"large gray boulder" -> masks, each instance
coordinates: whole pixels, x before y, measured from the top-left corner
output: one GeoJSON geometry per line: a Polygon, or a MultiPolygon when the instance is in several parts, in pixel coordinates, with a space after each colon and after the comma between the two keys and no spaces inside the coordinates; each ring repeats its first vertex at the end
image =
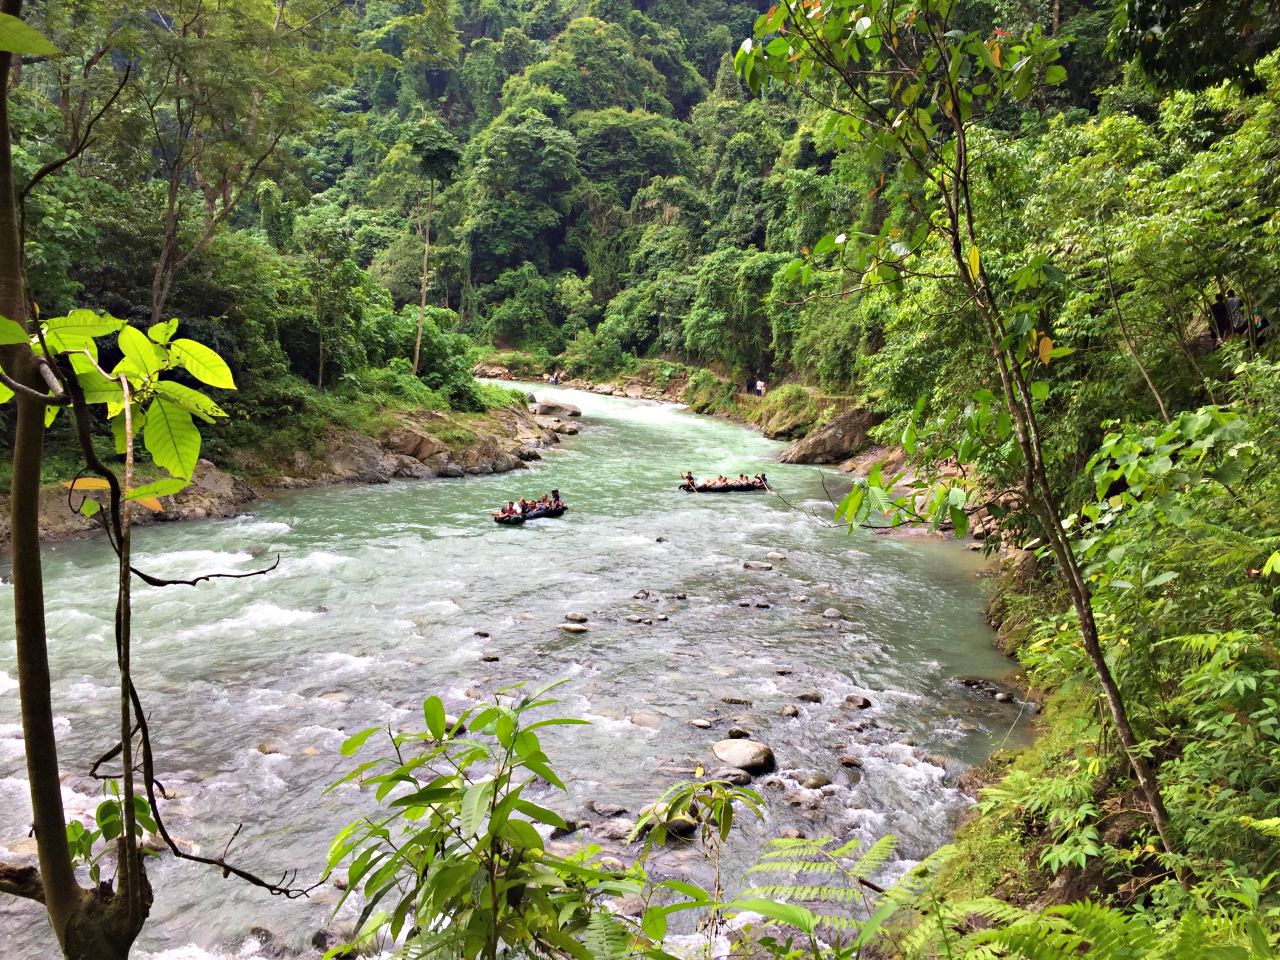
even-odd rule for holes
{"type": "Polygon", "coordinates": [[[867,444],[869,430],[877,423],[874,414],[864,409],[853,409],[839,415],[829,423],[813,431],[807,436],[790,444],[778,458],[784,463],[827,464],[840,462],[853,456],[867,444]]]}
{"type": "Polygon", "coordinates": [[[530,405],[530,412],[540,416],[557,417],[581,417],[581,410],[575,405],[559,401],[543,400],[530,405]]]}
{"type": "Polygon", "coordinates": [[[718,760],[725,764],[754,774],[771,772],[776,766],[775,757],[770,747],[763,743],[749,739],[724,739],[713,745],[712,752],[718,760]]]}

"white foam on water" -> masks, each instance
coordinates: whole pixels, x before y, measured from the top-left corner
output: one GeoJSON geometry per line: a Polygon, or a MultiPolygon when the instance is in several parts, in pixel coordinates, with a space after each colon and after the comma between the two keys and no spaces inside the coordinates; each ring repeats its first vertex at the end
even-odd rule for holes
{"type": "Polygon", "coordinates": [[[18,685],[17,681],[4,671],[0,671],[0,695],[8,693],[10,691],[17,689],[18,685]]]}
{"type": "Polygon", "coordinates": [[[289,557],[286,564],[283,560],[280,571],[289,576],[326,572],[349,563],[351,558],[323,550],[318,550],[300,557],[289,557]]]}
{"type": "Polygon", "coordinates": [[[323,654],[318,658],[318,663],[328,671],[347,670],[361,673],[368,672],[372,658],[334,651],[323,654]]]}
{"type": "Polygon", "coordinates": [[[293,528],[289,523],[278,521],[270,521],[262,520],[252,517],[245,517],[236,519],[235,524],[238,533],[243,534],[247,533],[258,534],[278,534],[291,532],[293,528]]]}
{"type": "Polygon", "coordinates": [[[200,549],[194,550],[177,550],[148,557],[147,561],[157,568],[162,566],[169,572],[168,576],[173,577],[176,569],[195,572],[235,572],[235,566],[253,559],[252,555],[246,552],[231,552],[200,549]]]}
{"type": "Polygon", "coordinates": [[[199,639],[227,632],[239,632],[247,629],[256,630],[267,628],[289,626],[308,621],[320,616],[318,612],[285,608],[268,603],[257,603],[249,606],[242,616],[223,619],[210,624],[201,625],[182,632],[179,636],[183,639],[199,639]]]}

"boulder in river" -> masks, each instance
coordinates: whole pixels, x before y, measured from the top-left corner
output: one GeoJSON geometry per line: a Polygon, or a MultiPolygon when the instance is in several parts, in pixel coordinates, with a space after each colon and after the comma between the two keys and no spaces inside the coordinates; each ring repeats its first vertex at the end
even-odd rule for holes
{"type": "Polygon", "coordinates": [[[802,786],[807,789],[818,789],[830,785],[832,781],[828,776],[819,773],[815,773],[806,777],[802,782],[802,786]]]}
{"type": "Polygon", "coordinates": [[[542,416],[567,418],[581,416],[581,409],[573,404],[559,401],[543,400],[531,405],[529,410],[534,414],[542,416]]]}
{"type": "Polygon", "coordinates": [[[837,620],[843,618],[843,614],[836,608],[832,607],[824,609],[822,616],[826,619],[837,620]]]}
{"type": "Polygon", "coordinates": [[[864,696],[856,694],[849,694],[844,701],[844,707],[848,709],[855,709],[859,710],[868,709],[872,704],[870,700],[864,696]]]}
{"type": "Polygon", "coordinates": [[[751,774],[741,768],[733,767],[724,767],[718,769],[711,775],[711,779],[726,781],[735,785],[743,786],[749,784],[751,780],[751,774]]]}
{"type": "Polygon", "coordinates": [[[773,564],[765,561],[747,560],[743,562],[743,569],[758,571],[771,571],[773,568],[773,564]]]}
{"type": "Polygon", "coordinates": [[[813,431],[802,439],[794,442],[785,449],[778,459],[784,463],[828,464],[841,462],[858,453],[867,443],[869,430],[876,424],[876,418],[872,412],[861,409],[852,409],[836,417],[827,424],[813,431]]]}
{"type": "Polygon", "coordinates": [[[821,703],[823,699],[821,692],[814,690],[816,691],[806,691],[798,695],[797,699],[803,702],[816,703],[821,703]]]}
{"type": "Polygon", "coordinates": [[[787,558],[785,554],[777,551],[771,551],[765,554],[767,560],[772,561],[785,561],[787,558]]]}
{"type": "Polygon", "coordinates": [[[703,718],[696,718],[689,721],[692,726],[701,729],[709,729],[712,725],[711,721],[703,718]]]}
{"type": "Polygon", "coordinates": [[[593,800],[588,803],[589,808],[598,815],[607,818],[617,817],[627,812],[627,808],[619,804],[596,800],[593,800]]]}
{"type": "Polygon", "coordinates": [[[728,737],[731,739],[750,739],[750,734],[747,730],[740,726],[732,726],[728,731],[728,737]]]}
{"type": "Polygon", "coordinates": [[[560,630],[567,633],[580,634],[588,632],[588,628],[580,623],[574,623],[566,622],[558,625],[560,630]]]}
{"type": "Polygon", "coordinates": [[[568,612],[564,617],[565,621],[580,624],[588,622],[588,616],[580,612],[568,612]]]}
{"type": "Polygon", "coordinates": [[[799,716],[799,708],[793,704],[788,704],[783,706],[780,712],[781,716],[789,718],[795,718],[799,716]]]}
{"type": "Polygon", "coordinates": [[[712,751],[716,758],[727,765],[739,768],[753,774],[771,772],[776,766],[774,754],[770,747],[763,743],[749,739],[724,739],[713,745],[712,751]]]}

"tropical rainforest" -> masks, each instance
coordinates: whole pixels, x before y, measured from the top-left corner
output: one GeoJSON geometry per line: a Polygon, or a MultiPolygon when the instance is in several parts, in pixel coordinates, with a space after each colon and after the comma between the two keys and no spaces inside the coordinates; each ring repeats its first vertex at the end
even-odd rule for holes
{"type": "MultiPolygon", "coordinates": [[[[537,697],[454,720],[428,699],[424,730],[396,738],[396,760],[357,768],[380,797],[408,788],[384,823],[354,825],[335,842],[332,869],[352,859],[351,894],[369,899],[362,939],[390,934],[414,955],[662,956],[668,916],[754,911],[768,920],[749,947],[780,957],[1273,958],[1280,949],[1280,497],[1280,11],[1265,0],[781,0],[766,9],[753,0],[181,0],[124,7],[97,0],[3,4],[3,20],[13,251],[0,236],[3,446],[12,453],[14,566],[37,564],[30,482],[70,479],[83,461],[105,479],[131,450],[130,389],[148,400],[146,450],[181,486],[195,465],[185,412],[166,446],[159,417],[181,408],[202,421],[208,450],[305,445],[332,423],[359,426],[387,408],[479,412],[514,400],[471,376],[477,362],[598,381],[642,371],[680,371],[700,409],[749,416],[743,383],[765,380],[776,405],[836,397],[874,419],[873,440],[900,449],[910,470],[871,469],[836,510],[850,526],[919,524],[962,534],[981,521],[987,552],[1006,555],[990,611],[1043,707],[1033,747],[997,755],[981,770],[976,813],[952,843],[887,891],[873,880],[888,851],[797,838],[766,849],[765,867],[790,879],[726,904],[723,891],[552,856],[516,812],[549,826],[559,817],[520,796],[523,774],[558,783],[525,716],[537,697]],[[22,438],[37,434],[68,405],[82,428],[24,456],[22,438]],[[647,909],[634,924],[601,907],[607,897],[642,891],[647,909]],[[385,824],[402,815],[411,843],[394,845],[385,824]]],[[[0,890],[44,902],[67,957],[126,956],[151,903],[144,867],[126,842],[156,802],[128,783],[130,801],[31,875],[0,866],[0,890]],[[117,844],[127,903],[103,887],[67,896],[71,864],[98,864],[93,844],[117,844]]],[[[676,788],[647,814],[655,844],[683,818],[709,855],[762,801],[754,791],[715,781],[676,788]]],[[[106,478],[122,577],[130,581],[128,537],[117,516],[132,490],[106,478]]],[[[124,671],[123,748],[141,718],[124,671]]],[[[18,623],[39,685],[35,619],[18,623]]],[[[17,590],[38,610],[38,582],[17,590]]]]}

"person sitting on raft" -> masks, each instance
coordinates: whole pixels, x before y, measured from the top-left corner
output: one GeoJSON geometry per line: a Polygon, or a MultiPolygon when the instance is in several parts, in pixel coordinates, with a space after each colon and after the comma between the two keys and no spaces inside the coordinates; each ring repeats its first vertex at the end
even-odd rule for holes
{"type": "Polygon", "coordinates": [[[755,475],[753,483],[754,486],[761,488],[767,488],[768,484],[767,478],[765,474],[762,473],[755,475]]]}
{"type": "Polygon", "coordinates": [[[565,505],[558,489],[552,489],[550,497],[550,504],[553,509],[559,509],[564,507],[565,505]]]}
{"type": "Polygon", "coordinates": [[[519,502],[519,511],[521,515],[527,514],[533,509],[534,505],[525,498],[522,497],[519,502]]]}
{"type": "Polygon", "coordinates": [[[698,488],[698,484],[691,471],[686,471],[680,475],[683,485],[687,486],[692,491],[696,492],[698,488]]]}
{"type": "Polygon", "coordinates": [[[502,507],[498,512],[494,513],[494,517],[507,517],[515,515],[517,511],[515,507],[514,501],[509,501],[506,506],[502,507]]]}

